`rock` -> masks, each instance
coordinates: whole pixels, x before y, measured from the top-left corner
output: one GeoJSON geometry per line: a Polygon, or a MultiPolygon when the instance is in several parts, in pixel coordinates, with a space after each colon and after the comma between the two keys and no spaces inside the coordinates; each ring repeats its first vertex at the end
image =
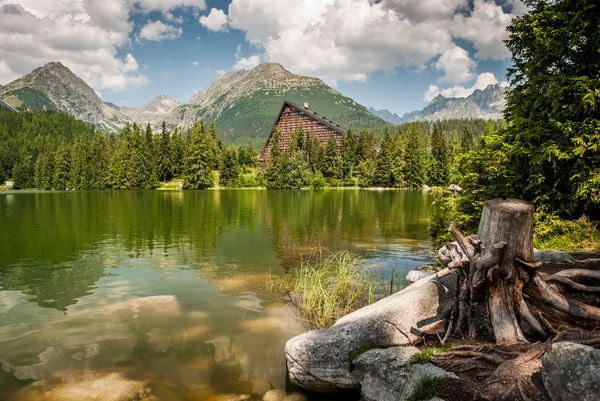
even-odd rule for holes
{"type": "Polygon", "coordinates": [[[425,184],[423,184],[422,187],[423,191],[427,192],[431,191],[431,187],[425,184]]]}
{"type": "Polygon", "coordinates": [[[455,192],[462,192],[463,189],[459,186],[456,184],[451,184],[448,188],[450,191],[455,192]]]}
{"type": "Polygon", "coordinates": [[[361,385],[361,391],[362,399],[366,401],[403,401],[411,397],[415,391],[419,389],[424,381],[448,379],[458,380],[457,376],[431,364],[409,364],[410,357],[417,353],[418,349],[414,347],[396,347],[392,348],[371,350],[361,355],[353,361],[354,370],[353,375],[361,385]]]}
{"type": "Polygon", "coordinates": [[[263,401],[307,401],[307,398],[303,395],[298,393],[294,393],[289,395],[287,395],[285,391],[281,390],[269,390],[263,397],[263,401]]]}
{"type": "Polygon", "coordinates": [[[91,379],[86,379],[70,383],[64,383],[48,388],[44,384],[40,383],[35,384],[23,390],[18,394],[17,399],[27,400],[30,399],[43,399],[47,401],[128,401],[132,400],[149,401],[156,401],[156,398],[150,394],[149,388],[142,382],[127,379],[117,373],[113,373],[102,377],[91,379]]]}
{"type": "Polygon", "coordinates": [[[573,258],[569,253],[562,251],[542,251],[534,250],[534,255],[535,261],[538,261],[546,263],[569,263],[573,262],[573,258]]]}
{"type": "Polygon", "coordinates": [[[414,344],[419,338],[419,330],[447,317],[451,309],[455,292],[456,276],[452,274],[441,279],[434,275],[421,280],[399,292],[383,299],[376,303],[360,309],[341,318],[331,328],[311,331],[295,337],[288,341],[285,348],[289,377],[293,384],[312,391],[329,392],[347,389],[358,389],[361,385],[352,374],[352,360],[366,348],[379,348],[414,344]]]}
{"type": "Polygon", "coordinates": [[[560,342],[555,344],[547,351],[542,360],[542,367],[541,372],[544,385],[552,401],[598,401],[600,397],[600,350],[584,345],[567,342],[560,342]]]}
{"type": "Polygon", "coordinates": [[[406,280],[408,284],[412,284],[422,279],[435,274],[434,272],[428,269],[427,270],[427,266],[421,266],[421,267],[411,270],[410,270],[406,276],[406,280]]]}

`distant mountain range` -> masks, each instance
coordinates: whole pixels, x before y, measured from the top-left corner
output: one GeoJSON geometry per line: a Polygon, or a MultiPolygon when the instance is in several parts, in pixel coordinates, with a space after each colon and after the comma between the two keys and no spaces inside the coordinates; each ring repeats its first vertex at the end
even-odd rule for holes
{"type": "Polygon", "coordinates": [[[38,109],[59,110],[108,132],[114,132],[123,127],[125,123],[134,121],[140,124],[150,123],[157,128],[164,120],[171,126],[190,126],[197,117],[215,121],[222,138],[230,142],[245,143],[248,137],[257,138],[266,138],[282,103],[286,100],[300,103],[309,102],[309,107],[348,128],[371,128],[385,125],[384,121],[350,98],[343,96],[319,79],[292,74],[277,63],[263,63],[251,70],[228,73],[220,76],[205,89],[194,94],[187,104],[182,104],[166,95],[160,95],[141,107],[136,108],[120,107],[111,103],[104,103],[90,86],[60,63],[52,62],[0,88],[0,99],[17,109],[38,109]]]}
{"type": "Polygon", "coordinates": [[[387,123],[396,124],[412,121],[463,118],[479,118],[496,119],[501,118],[505,103],[505,89],[496,83],[465,98],[449,98],[439,95],[424,109],[408,113],[401,117],[387,110],[368,109],[330,87],[320,79],[292,74],[278,63],[263,63],[249,71],[232,72],[221,75],[204,89],[195,93],[187,103],[183,104],[164,94],[137,108],[121,107],[101,100],[90,86],[59,62],[51,62],[16,80],[0,87],[0,100],[17,109],[38,109],[59,110],[95,126],[106,132],[116,132],[128,122],[149,123],[157,127],[165,120],[169,126],[188,127],[197,118],[216,121],[217,128],[224,140],[241,144],[249,137],[262,139],[267,137],[277,113],[284,100],[300,103],[309,103],[310,108],[347,128],[377,128],[387,123]]]}

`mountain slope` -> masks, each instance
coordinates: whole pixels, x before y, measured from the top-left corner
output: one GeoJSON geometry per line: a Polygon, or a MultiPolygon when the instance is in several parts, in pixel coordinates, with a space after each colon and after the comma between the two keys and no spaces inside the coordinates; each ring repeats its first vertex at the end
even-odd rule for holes
{"type": "Polygon", "coordinates": [[[449,98],[439,95],[430,102],[424,109],[407,113],[402,118],[402,122],[430,120],[481,118],[486,119],[499,119],[503,118],[502,112],[505,106],[505,96],[506,90],[499,84],[490,85],[483,90],[476,90],[469,96],[465,98],[449,98]]]}
{"type": "Polygon", "coordinates": [[[18,109],[47,110],[59,110],[89,124],[95,125],[100,129],[113,132],[121,128],[129,119],[117,110],[105,105],[92,88],[84,81],[59,62],[51,62],[41,67],[36,69],[30,73],[0,88],[0,99],[18,109]]]}
{"type": "Polygon", "coordinates": [[[163,94],[153,99],[148,103],[138,108],[134,108],[122,107],[117,110],[129,117],[132,120],[138,123],[143,124],[149,123],[153,124],[157,124],[161,122],[169,116],[171,112],[179,107],[181,103],[170,97],[164,94],[163,94]]]}
{"type": "Polygon", "coordinates": [[[205,89],[195,94],[187,105],[182,105],[169,115],[167,122],[185,126],[191,124],[196,117],[216,121],[217,128],[224,140],[237,143],[244,143],[249,136],[255,138],[266,138],[277,114],[284,100],[300,103],[308,102],[310,108],[347,128],[369,128],[384,125],[385,121],[371,114],[365,107],[346,97],[328,86],[320,79],[295,75],[284,69],[281,65],[274,63],[263,63],[249,71],[242,71],[225,74],[218,78],[205,89]]]}
{"type": "Polygon", "coordinates": [[[380,110],[376,110],[372,107],[371,106],[368,110],[369,112],[378,117],[391,124],[395,124],[395,125],[399,124],[403,121],[402,120],[396,113],[392,113],[388,110],[386,109],[380,110]]]}

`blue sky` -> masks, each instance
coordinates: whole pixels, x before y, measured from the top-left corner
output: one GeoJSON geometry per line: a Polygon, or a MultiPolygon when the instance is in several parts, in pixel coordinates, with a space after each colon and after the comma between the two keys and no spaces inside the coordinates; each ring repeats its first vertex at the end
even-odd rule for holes
{"type": "Polygon", "coordinates": [[[0,0],[0,84],[4,84],[49,61],[61,61],[92,86],[104,100],[123,106],[138,107],[163,92],[184,103],[223,72],[253,66],[262,61],[277,61],[293,73],[319,77],[339,91],[365,105],[401,114],[424,107],[435,95],[466,96],[477,88],[504,81],[510,55],[502,42],[507,37],[505,28],[512,18],[526,10],[518,0],[297,0],[291,2],[268,0],[44,0],[0,0]]]}

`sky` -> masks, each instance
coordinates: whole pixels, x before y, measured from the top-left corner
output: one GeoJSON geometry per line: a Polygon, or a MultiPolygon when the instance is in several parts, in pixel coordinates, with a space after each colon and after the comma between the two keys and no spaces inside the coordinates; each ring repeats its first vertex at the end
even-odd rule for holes
{"type": "Polygon", "coordinates": [[[495,82],[507,85],[506,73],[511,64],[510,54],[503,41],[507,38],[506,27],[514,17],[526,13],[526,7],[518,0],[148,0],[0,0],[0,84],[5,84],[51,61],[60,61],[90,85],[102,99],[121,106],[137,107],[164,93],[184,103],[224,72],[251,68],[264,61],[278,62],[293,73],[321,78],[332,87],[368,107],[387,109],[400,115],[423,107],[437,95],[464,97],[495,82]]]}

